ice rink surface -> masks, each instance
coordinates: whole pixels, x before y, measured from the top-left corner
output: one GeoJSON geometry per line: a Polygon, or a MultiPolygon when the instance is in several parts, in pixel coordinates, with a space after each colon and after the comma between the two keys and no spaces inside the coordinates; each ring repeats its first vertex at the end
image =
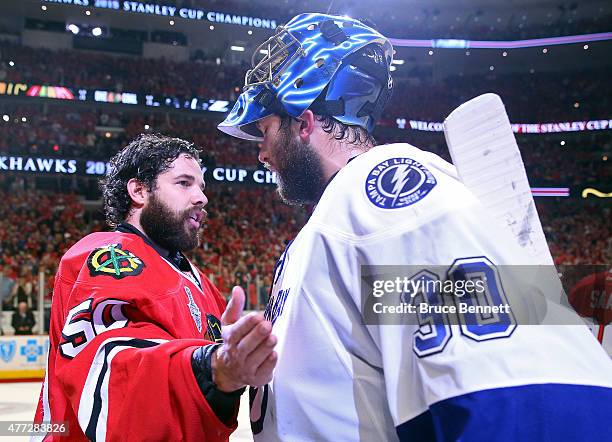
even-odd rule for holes
{"type": "MultiPolygon", "coordinates": [[[[17,382],[15,383],[0,383],[0,421],[32,421],[34,415],[40,392],[41,382],[17,382]]],[[[233,442],[241,442],[252,441],[249,422],[248,399],[248,392],[242,395],[239,417],[239,425],[237,429],[229,439],[233,442]]],[[[0,436],[0,442],[8,441],[13,442],[29,441],[29,437],[4,437],[0,436]]]]}

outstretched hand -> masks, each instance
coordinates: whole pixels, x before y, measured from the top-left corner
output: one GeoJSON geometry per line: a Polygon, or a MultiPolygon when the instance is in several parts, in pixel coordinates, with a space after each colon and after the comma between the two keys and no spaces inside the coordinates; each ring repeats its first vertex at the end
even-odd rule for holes
{"type": "Polygon", "coordinates": [[[232,289],[232,296],[222,316],[222,334],[224,342],[215,352],[212,358],[213,380],[219,390],[227,392],[234,391],[248,385],[255,386],[260,386],[269,382],[272,377],[272,373],[277,361],[277,355],[274,349],[278,339],[272,334],[272,324],[264,318],[261,313],[251,313],[241,318],[244,307],[245,294],[243,289],[237,286],[232,289]]]}

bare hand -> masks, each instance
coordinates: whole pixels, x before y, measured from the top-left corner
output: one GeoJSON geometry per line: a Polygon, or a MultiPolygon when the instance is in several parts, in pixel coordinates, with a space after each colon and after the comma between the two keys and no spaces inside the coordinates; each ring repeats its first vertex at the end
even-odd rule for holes
{"type": "Polygon", "coordinates": [[[213,380],[219,390],[227,392],[233,391],[248,385],[255,386],[260,386],[269,382],[272,377],[272,373],[277,361],[277,354],[273,351],[278,339],[271,334],[272,326],[270,322],[265,320],[261,313],[253,313],[241,318],[245,297],[244,291],[239,287],[235,287],[232,291],[232,297],[222,317],[223,328],[222,333],[224,341],[221,347],[216,350],[212,358],[213,380]]]}

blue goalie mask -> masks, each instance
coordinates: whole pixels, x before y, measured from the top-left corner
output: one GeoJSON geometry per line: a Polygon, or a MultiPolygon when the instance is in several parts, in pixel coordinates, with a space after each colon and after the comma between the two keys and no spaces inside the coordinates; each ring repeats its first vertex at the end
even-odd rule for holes
{"type": "Polygon", "coordinates": [[[252,68],[246,72],[243,92],[226,118],[217,128],[230,135],[248,140],[261,141],[263,136],[254,123],[270,115],[298,117],[308,108],[318,115],[330,116],[344,124],[360,126],[371,133],[391,95],[392,81],[390,73],[393,51],[391,43],[377,31],[353,18],[320,14],[299,14],[284,26],[278,27],[275,34],[256,49],[252,57],[252,68]]]}

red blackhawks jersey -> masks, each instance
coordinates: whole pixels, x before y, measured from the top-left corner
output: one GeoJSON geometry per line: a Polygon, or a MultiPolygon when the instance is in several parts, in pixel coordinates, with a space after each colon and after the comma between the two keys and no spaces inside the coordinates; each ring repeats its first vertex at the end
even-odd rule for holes
{"type": "MultiPolygon", "coordinates": [[[[219,420],[206,401],[197,383],[191,367],[191,357],[194,350],[201,346],[220,341],[220,317],[226,304],[213,284],[191,264],[193,277],[189,277],[166,260],[139,235],[119,232],[100,232],[88,235],[72,247],[61,260],[54,288],[47,370],[35,419],[35,423],[68,423],[68,440],[157,440],[216,441],[227,440],[237,423],[229,428],[219,420]]],[[[66,435],[50,433],[38,440],[65,440],[66,435]]]]}
{"type": "Polygon", "coordinates": [[[612,323],[612,269],[592,274],[580,280],[576,284],[570,291],[569,300],[573,307],[583,317],[593,318],[599,324],[606,325],[612,323]]]}

